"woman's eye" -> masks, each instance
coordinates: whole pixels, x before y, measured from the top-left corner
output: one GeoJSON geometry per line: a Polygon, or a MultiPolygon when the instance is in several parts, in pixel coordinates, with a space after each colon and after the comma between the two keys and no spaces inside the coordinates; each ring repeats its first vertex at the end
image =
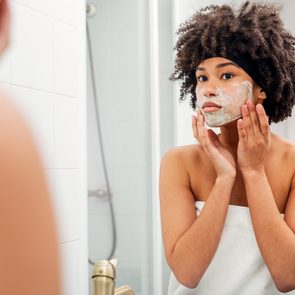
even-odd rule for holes
{"type": "Polygon", "coordinates": [[[230,73],[224,73],[223,75],[222,73],[222,78],[223,80],[227,80],[231,79],[234,75],[230,73]]]}
{"type": "Polygon", "coordinates": [[[203,75],[197,77],[197,81],[202,82],[206,81],[207,79],[207,77],[203,75]]]}

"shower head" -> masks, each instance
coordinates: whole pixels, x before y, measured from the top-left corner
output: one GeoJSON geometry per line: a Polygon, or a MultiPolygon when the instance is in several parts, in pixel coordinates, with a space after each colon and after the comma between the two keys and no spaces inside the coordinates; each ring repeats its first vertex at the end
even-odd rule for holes
{"type": "Polygon", "coordinates": [[[96,7],[95,5],[91,3],[87,3],[86,6],[86,16],[90,18],[90,17],[94,17],[96,13],[96,7]]]}

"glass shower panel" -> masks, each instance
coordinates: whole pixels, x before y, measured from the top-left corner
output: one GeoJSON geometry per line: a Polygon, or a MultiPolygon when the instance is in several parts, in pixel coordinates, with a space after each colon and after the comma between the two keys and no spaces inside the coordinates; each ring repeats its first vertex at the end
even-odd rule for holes
{"type": "Polygon", "coordinates": [[[88,212],[89,220],[89,258],[94,261],[108,258],[113,245],[113,231],[115,226],[116,238],[116,248],[113,257],[118,259],[116,286],[127,285],[133,288],[137,295],[146,295],[151,294],[152,287],[151,274],[151,211],[150,142],[149,47],[148,24],[148,1],[140,0],[117,0],[105,1],[92,0],[96,12],[87,20],[92,50],[92,60],[88,59],[88,188],[90,192],[88,212]],[[93,63],[95,75],[95,87],[97,94],[97,101],[102,141],[98,135],[98,127],[94,111],[95,107],[91,76],[91,62],[93,63]],[[112,222],[108,196],[106,188],[106,172],[103,167],[102,153],[104,153],[114,212],[115,225],[112,222]]]}

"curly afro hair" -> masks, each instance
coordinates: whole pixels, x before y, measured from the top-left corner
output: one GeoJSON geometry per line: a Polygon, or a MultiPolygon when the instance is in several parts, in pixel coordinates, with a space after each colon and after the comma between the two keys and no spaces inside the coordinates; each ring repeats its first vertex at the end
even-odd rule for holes
{"type": "Polygon", "coordinates": [[[207,58],[214,57],[222,57],[230,59],[229,56],[244,56],[255,65],[255,77],[251,77],[266,92],[267,98],[263,103],[270,122],[279,122],[292,115],[292,108],[295,102],[294,88],[295,84],[295,37],[284,28],[284,24],[279,16],[280,8],[272,4],[252,3],[248,0],[236,11],[229,5],[217,6],[213,5],[203,8],[182,24],[177,32],[178,40],[175,46],[176,54],[174,65],[174,70],[169,80],[181,80],[180,101],[185,100],[186,95],[191,94],[190,104],[192,108],[196,109],[196,96],[195,92],[196,82],[195,72],[198,65],[207,58]]]}

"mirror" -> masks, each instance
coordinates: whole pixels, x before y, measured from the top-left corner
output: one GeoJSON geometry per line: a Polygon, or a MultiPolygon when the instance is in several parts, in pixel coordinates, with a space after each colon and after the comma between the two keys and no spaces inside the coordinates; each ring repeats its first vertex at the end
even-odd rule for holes
{"type": "MultiPolygon", "coordinates": [[[[153,56],[151,50],[152,33],[150,23],[152,16],[149,12],[149,1],[104,1],[92,0],[88,5],[87,25],[88,29],[87,43],[88,47],[87,73],[88,93],[87,99],[88,109],[88,193],[89,259],[93,261],[114,257],[118,259],[117,285],[130,284],[137,294],[152,294],[157,286],[166,295],[170,272],[162,250],[162,241],[153,241],[153,210],[154,210],[152,186],[153,177],[152,162],[152,114],[153,110],[151,102],[152,84],[151,77],[153,56]],[[161,279],[159,283],[155,282],[153,274],[155,267],[153,258],[156,252],[161,254],[159,263],[161,279]]],[[[179,104],[177,99],[178,93],[176,87],[168,79],[173,70],[173,47],[176,37],[174,33],[181,22],[201,7],[199,1],[172,1],[164,0],[158,2],[158,28],[159,42],[158,51],[160,112],[159,117],[160,139],[160,156],[171,147],[195,142],[192,135],[191,124],[191,110],[187,103],[179,104]]],[[[295,140],[295,135],[290,131],[295,124],[294,117],[289,120],[272,126],[273,131],[291,140],[295,140]]],[[[294,3],[290,0],[281,1],[284,6],[282,16],[288,27],[295,33],[295,24],[292,17],[294,3]]],[[[202,7],[211,4],[221,4],[229,1],[202,1],[202,7]]],[[[238,4],[242,1],[233,1],[238,4]]]]}

